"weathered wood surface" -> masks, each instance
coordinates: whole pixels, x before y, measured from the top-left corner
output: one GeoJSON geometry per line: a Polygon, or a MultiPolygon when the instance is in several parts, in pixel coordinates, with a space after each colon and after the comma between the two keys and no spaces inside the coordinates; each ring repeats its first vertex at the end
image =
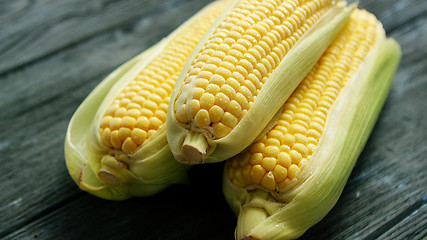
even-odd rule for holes
{"type": "MultiPolygon", "coordinates": [[[[209,0],[176,0],[160,1],[152,0],[110,1],[106,0],[86,1],[13,0],[0,2],[0,164],[0,239],[113,239],[232,239],[236,219],[224,201],[221,191],[222,164],[197,167],[190,172],[190,185],[173,186],[155,197],[137,198],[119,202],[101,200],[80,191],[68,176],[63,158],[63,142],[68,122],[74,111],[91,90],[110,72],[120,64],[155,43],[206,4],[209,0]]],[[[375,13],[384,24],[389,36],[394,37],[402,46],[403,58],[389,96],[373,132],[336,206],[322,221],[307,232],[302,239],[426,239],[427,165],[427,0],[383,0],[375,1],[361,0],[359,5],[375,13]]]]}

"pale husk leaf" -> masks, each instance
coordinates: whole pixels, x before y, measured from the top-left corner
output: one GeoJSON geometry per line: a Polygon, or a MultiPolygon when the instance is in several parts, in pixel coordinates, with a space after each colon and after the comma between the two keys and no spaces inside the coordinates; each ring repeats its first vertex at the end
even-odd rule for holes
{"type": "Polygon", "coordinates": [[[392,80],[401,55],[399,46],[394,40],[386,39],[383,34],[382,39],[376,44],[331,108],[326,122],[325,129],[314,154],[310,160],[311,164],[303,171],[301,177],[295,185],[286,192],[278,193],[274,199],[260,203],[255,207],[262,208],[267,212],[271,205],[276,207],[278,203],[283,203],[283,206],[263,220],[258,220],[255,228],[248,229],[246,225],[251,221],[248,214],[253,206],[245,207],[254,200],[247,190],[235,186],[224,176],[224,193],[233,210],[239,214],[239,218],[236,233],[237,240],[251,237],[253,239],[293,239],[299,237],[309,228],[321,220],[334,206],[342,191],[354,165],[364,146],[370,134],[391,86],[392,80]]]}
{"type": "MultiPolygon", "coordinates": [[[[205,133],[192,133],[176,121],[173,112],[173,105],[179,89],[182,84],[189,65],[184,69],[175,86],[168,109],[168,139],[172,152],[177,160],[187,164],[200,163],[198,162],[188,162],[182,152],[182,146],[185,139],[188,135],[195,134],[205,134],[208,147],[203,163],[211,163],[225,160],[239,153],[251,143],[252,143],[268,124],[303,78],[314,65],[331,42],[345,24],[354,7],[346,7],[344,2],[340,2],[325,14],[297,43],[288,53],[277,68],[272,74],[257,97],[257,99],[245,116],[231,132],[227,136],[220,139],[213,139],[205,133]]],[[[190,57],[187,63],[190,63],[194,60],[190,57]]],[[[200,44],[204,43],[202,39],[200,44]]],[[[203,142],[201,145],[207,144],[203,142]]],[[[198,143],[195,143],[196,148],[198,143]]]]}

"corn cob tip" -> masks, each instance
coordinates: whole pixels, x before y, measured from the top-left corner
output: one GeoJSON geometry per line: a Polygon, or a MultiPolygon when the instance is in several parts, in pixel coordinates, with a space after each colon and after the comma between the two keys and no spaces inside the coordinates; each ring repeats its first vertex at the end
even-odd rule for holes
{"type": "Polygon", "coordinates": [[[237,223],[240,227],[236,232],[236,236],[235,238],[239,240],[259,240],[261,239],[257,237],[250,234],[250,230],[254,228],[260,223],[266,219],[267,219],[269,215],[268,214],[265,210],[265,209],[258,207],[244,206],[239,216],[244,215],[246,216],[244,217],[239,217],[239,220],[244,220],[237,223]],[[245,221],[249,219],[251,220],[249,221],[245,221]]]}
{"type": "Polygon", "coordinates": [[[114,173],[110,172],[107,170],[101,170],[98,172],[98,176],[100,180],[101,181],[105,184],[109,186],[116,187],[120,186],[122,184],[120,180],[114,173]]]}
{"type": "Polygon", "coordinates": [[[98,177],[101,182],[110,187],[118,187],[129,182],[129,176],[130,174],[128,165],[123,161],[129,161],[129,159],[124,160],[124,154],[116,154],[115,156],[107,155],[102,157],[101,162],[101,167],[97,174],[98,177]]]}
{"type": "Polygon", "coordinates": [[[202,164],[206,158],[206,154],[209,147],[206,138],[203,134],[199,133],[191,133],[186,136],[186,137],[182,146],[183,159],[179,158],[178,161],[182,162],[182,163],[191,165],[194,164],[202,164]]]}
{"type": "Polygon", "coordinates": [[[199,149],[194,146],[190,145],[183,145],[182,150],[182,151],[186,158],[185,158],[183,163],[188,164],[202,164],[204,160],[206,157],[206,152],[199,149]]]}

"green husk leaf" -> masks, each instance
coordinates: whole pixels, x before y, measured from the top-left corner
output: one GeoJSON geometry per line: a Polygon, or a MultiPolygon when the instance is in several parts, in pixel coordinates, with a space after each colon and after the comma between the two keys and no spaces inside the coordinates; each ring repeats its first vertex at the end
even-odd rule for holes
{"type": "Polygon", "coordinates": [[[167,42],[164,40],[124,64],[104,79],[91,93],[78,108],[70,121],[65,142],[65,157],[69,174],[81,189],[101,198],[115,200],[120,200],[135,196],[148,196],[156,193],[173,183],[187,182],[186,170],[188,169],[175,161],[166,141],[165,128],[159,129],[157,134],[152,137],[152,141],[143,144],[129,159],[129,168],[121,168],[117,166],[117,161],[109,155],[110,151],[101,146],[99,137],[95,129],[103,107],[108,106],[109,102],[104,100],[118,91],[143,68],[162,47],[167,42]],[[109,186],[100,180],[108,180],[109,186]]]}
{"type": "MultiPolygon", "coordinates": [[[[128,198],[132,196],[147,196],[157,193],[171,184],[178,183],[183,183],[187,181],[187,170],[190,168],[175,161],[168,144],[166,136],[166,123],[162,126],[131,154],[127,154],[119,150],[106,147],[102,142],[98,130],[105,112],[120,92],[156,57],[162,52],[165,47],[179,35],[186,33],[188,28],[198,24],[202,18],[206,18],[206,14],[215,10],[215,15],[222,9],[230,4],[231,0],[215,1],[205,7],[159,43],[122,66],[105,79],[87,98],[76,111],[69,125],[65,146],[66,161],[71,176],[80,188],[102,198],[118,200],[128,198]]],[[[216,19],[211,16],[209,21],[216,19]]]]}
{"type": "Polygon", "coordinates": [[[330,110],[323,135],[320,140],[316,151],[310,160],[312,163],[305,169],[299,182],[285,192],[279,193],[275,198],[269,197],[264,201],[259,201],[254,204],[253,192],[233,185],[225,175],[224,177],[223,188],[227,200],[233,210],[239,217],[236,232],[236,239],[293,239],[299,237],[309,228],[317,223],[330,211],[337,201],[353,168],[356,161],[369,137],[389,91],[395,71],[398,65],[401,54],[399,46],[394,40],[382,38],[374,47],[353,77],[338,98],[330,110]],[[263,209],[269,215],[264,218],[251,219],[252,212],[255,207],[257,216],[262,216],[259,209],[263,209]],[[274,207],[283,202],[281,207],[272,213],[268,210],[274,207]]]}
{"type": "MultiPolygon", "coordinates": [[[[328,46],[346,23],[349,16],[355,6],[346,7],[345,2],[340,2],[335,6],[300,39],[284,58],[281,63],[269,78],[249,111],[232,131],[226,137],[219,139],[213,139],[203,132],[201,134],[206,137],[206,141],[208,144],[208,149],[201,151],[202,159],[189,159],[183,154],[182,147],[189,130],[179,124],[176,120],[173,113],[173,105],[179,89],[182,86],[185,74],[181,74],[176,83],[169,106],[168,113],[168,131],[167,135],[171,150],[177,160],[187,164],[212,163],[225,160],[239,153],[251,143],[255,140],[258,135],[264,130],[276,113],[282,106],[286,100],[308,72],[314,65],[328,46]]],[[[190,65],[187,64],[182,73],[186,73],[190,65]]],[[[194,56],[191,56],[187,63],[192,63],[194,56]]],[[[198,44],[204,44],[203,40],[198,44]]],[[[199,49],[196,47],[195,51],[199,49]]]]}
{"type": "MultiPolygon", "coordinates": [[[[69,123],[66,136],[64,149],[66,164],[70,175],[74,181],[78,184],[81,189],[89,192],[99,197],[111,199],[115,194],[108,190],[105,185],[100,182],[90,168],[88,164],[86,149],[87,134],[97,111],[104,98],[108,93],[113,85],[141,59],[154,51],[154,46],[130,60],[118,68],[103,80],[89,95],[82,103],[75,112],[69,123]]],[[[121,197],[125,198],[126,196],[121,197]]]]}

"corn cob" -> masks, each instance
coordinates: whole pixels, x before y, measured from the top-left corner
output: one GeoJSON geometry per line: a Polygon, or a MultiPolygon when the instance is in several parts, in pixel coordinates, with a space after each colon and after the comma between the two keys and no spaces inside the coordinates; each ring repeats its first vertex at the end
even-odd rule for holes
{"type": "Polygon", "coordinates": [[[187,58],[204,34],[218,17],[231,2],[230,0],[222,0],[210,4],[172,33],[167,38],[123,65],[109,76],[88,96],[75,113],[68,127],[65,145],[65,156],[68,169],[71,176],[81,189],[99,197],[109,199],[124,199],[133,196],[145,196],[154,194],[173,183],[178,183],[186,181],[186,171],[188,167],[178,163],[174,160],[167,143],[165,124],[168,105],[173,86],[187,58]]]}
{"type": "Polygon", "coordinates": [[[355,10],[351,16],[349,22],[286,102],[275,125],[242,153],[227,161],[224,176],[223,188],[227,201],[239,217],[236,229],[236,239],[292,239],[301,236],[305,231],[323,218],[336,202],[367,139],[386,97],[400,58],[400,48],[394,40],[386,39],[382,26],[372,14],[362,10],[355,10]]]}
{"type": "Polygon", "coordinates": [[[188,61],[176,83],[169,107],[167,134],[172,153],[178,161],[188,164],[222,161],[238,153],[255,140],[302,79],[320,57],[323,52],[346,22],[353,7],[346,7],[344,2],[337,3],[331,0],[319,0],[303,1],[293,0],[275,1],[271,0],[261,1],[243,1],[238,1],[217,24],[201,41],[188,61]]]}

